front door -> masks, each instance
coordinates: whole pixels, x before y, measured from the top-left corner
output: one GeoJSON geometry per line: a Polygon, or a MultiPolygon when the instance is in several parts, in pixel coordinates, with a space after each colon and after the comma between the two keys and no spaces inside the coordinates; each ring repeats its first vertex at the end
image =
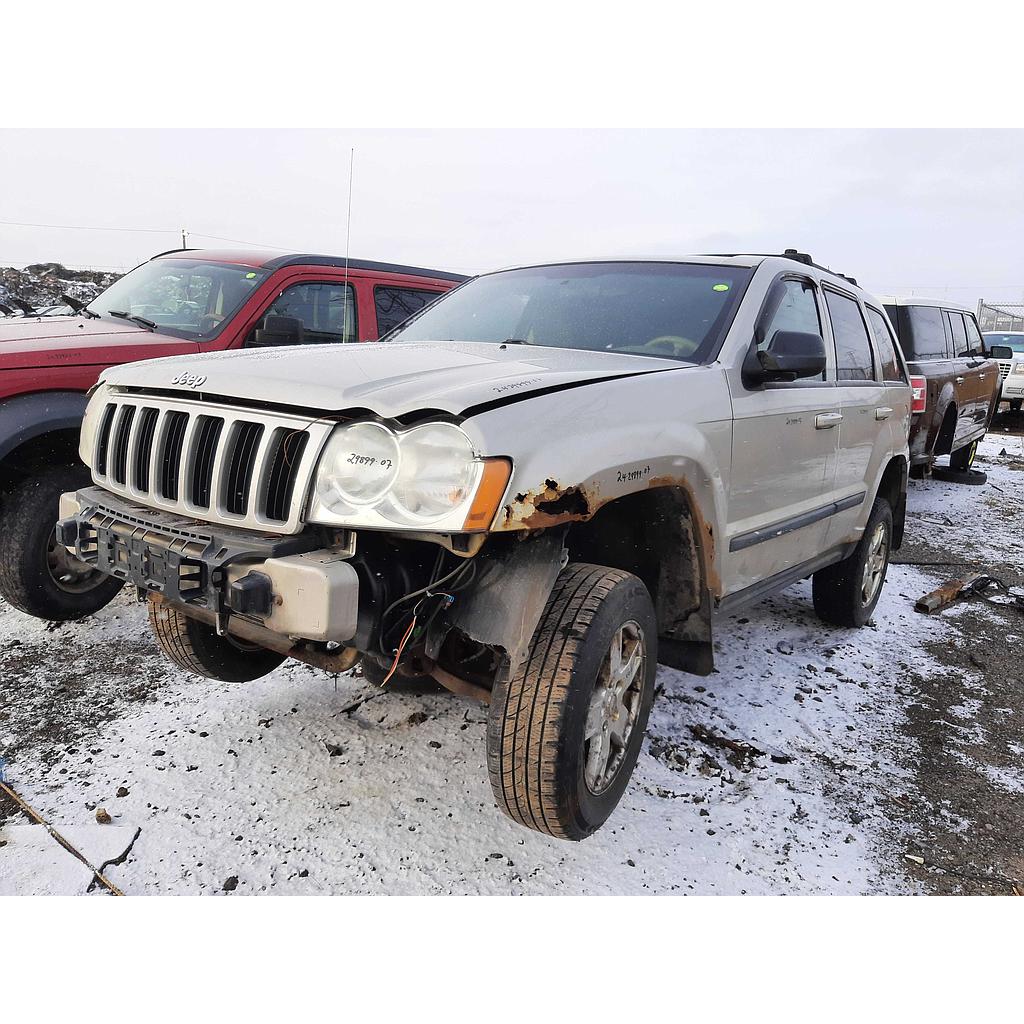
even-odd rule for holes
{"type": "MultiPolygon", "coordinates": [[[[838,443],[833,358],[826,344],[828,366],[821,378],[766,385],[752,390],[743,387],[737,374],[730,374],[734,419],[731,477],[728,490],[728,551],[725,557],[725,593],[734,593],[810,559],[823,550],[828,523],[823,513],[830,503],[838,443]]],[[[759,349],[768,349],[779,330],[823,334],[818,288],[812,279],[788,275],[774,282],[758,320],[755,341],[759,349]]]]}

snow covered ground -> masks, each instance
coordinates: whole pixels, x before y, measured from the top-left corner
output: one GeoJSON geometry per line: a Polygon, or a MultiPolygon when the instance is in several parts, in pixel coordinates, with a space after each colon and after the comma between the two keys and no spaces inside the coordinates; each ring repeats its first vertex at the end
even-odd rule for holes
{"type": "MultiPolygon", "coordinates": [[[[662,668],[647,741],[631,786],[607,826],[583,844],[568,844],[528,832],[504,818],[493,806],[485,764],[485,706],[449,696],[422,697],[374,691],[355,673],[336,679],[295,662],[252,684],[221,684],[172,670],[149,639],[144,610],[126,594],[93,620],[54,628],[0,605],[0,647],[7,704],[0,718],[0,749],[7,751],[9,779],[57,828],[91,824],[99,807],[138,836],[125,860],[104,872],[128,894],[223,892],[342,893],[861,893],[916,891],[922,884],[905,871],[903,852],[915,829],[893,807],[914,800],[918,749],[903,727],[928,680],[947,671],[922,645],[964,643],[956,614],[928,618],[913,612],[913,601],[938,582],[918,566],[893,566],[872,624],[860,632],[827,628],[814,617],[807,582],[726,621],[718,633],[717,672],[705,679],[662,668]]],[[[989,438],[983,448],[993,487],[969,488],[935,482],[911,485],[911,532],[985,508],[982,554],[1008,550],[1024,508],[1024,449],[1017,438],[989,438]]],[[[52,881],[17,871],[11,850],[0,847],[0,892],[52,890],[52,881]]],[[[953,727],[970,729],[973,711],[969,703],[945,709],[953,727]]],[[[1017,769],[993,769],[992,785],[1018,781],[1024,760],[1021,734],[1017,769]]],[[[964,530],[942,525],[944,544],[956,545],[964,530]]],[[[69,891],[85,891],[81,873],[70,875],[69,891]]]]}

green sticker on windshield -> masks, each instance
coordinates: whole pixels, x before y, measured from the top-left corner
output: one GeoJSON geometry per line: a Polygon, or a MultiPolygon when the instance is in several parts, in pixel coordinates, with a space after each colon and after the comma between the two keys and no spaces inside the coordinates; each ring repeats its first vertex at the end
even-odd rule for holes
{"type": "Polygon", "coordinates": [[[730,287],[729,284],[723,283],[718,283],[713,286],[713,290],[719,292],[723,292],[728,291],[730,287]]]}
{"type": "Polygon", "coordinates": [[[255,272],[250,272],[245,275],[246,279],[253,279],[257,276],[255,272]]]}

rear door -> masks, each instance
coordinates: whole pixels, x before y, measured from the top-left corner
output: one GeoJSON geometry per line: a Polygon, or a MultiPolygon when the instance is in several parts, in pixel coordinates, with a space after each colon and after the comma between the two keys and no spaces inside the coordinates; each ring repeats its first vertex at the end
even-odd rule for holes
{"type": "MultiPolygon", "coordinates": [[[[748,391],[739,381],[739,373],[730,375],[734,415],[732,465],[728,489],[728,513],[729,549],[724,582],[726,593],[736,592],[811,559],[824,549],[838,441],[833,362],[826,344],[828,366],[821,378],[769,384],[748,391]]],[[[800,274],[785,274],[773,281],[758,317],[754,342],[759,349],[769,349],[774,335],[781,330],[823,334],[823,318],[817,282],[800,274]]]]}
{"type": "Polygon", "coordinates": [[[874,500],[874,494],[869,492],[880,477],[882,465],[891,450],[889,428],[885,422],[894,415],[894,408],[888,402],[879,364],[874,352],[863,308],[856,296],[832,286],[825,286],[824,295],[836,348],[836,386],[837,408],[841,418],[838,427],[838,453],[834,490],[836,510],[829,522],[828,545],[832,546],[854,539],[857,525],[866,522],[868,504],[874,500]]]}

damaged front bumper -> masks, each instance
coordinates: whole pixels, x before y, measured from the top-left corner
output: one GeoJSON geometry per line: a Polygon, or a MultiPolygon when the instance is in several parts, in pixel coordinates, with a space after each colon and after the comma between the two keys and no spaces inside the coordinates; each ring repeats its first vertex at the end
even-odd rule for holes
{"type": "Polygon", "coordinates": [[[56,537],[79,559],[102,572],[125,581],[221,626],[230,616],[240,616],[278,635],[322,642],[348,642],[357,632],[360,580],[349,559],[354,551],[354,535],[342,533],[339,543],[326,548],[322,530],[287,536],[221,527],[140,505],[94,486],[62,495],[56,537]]]}

